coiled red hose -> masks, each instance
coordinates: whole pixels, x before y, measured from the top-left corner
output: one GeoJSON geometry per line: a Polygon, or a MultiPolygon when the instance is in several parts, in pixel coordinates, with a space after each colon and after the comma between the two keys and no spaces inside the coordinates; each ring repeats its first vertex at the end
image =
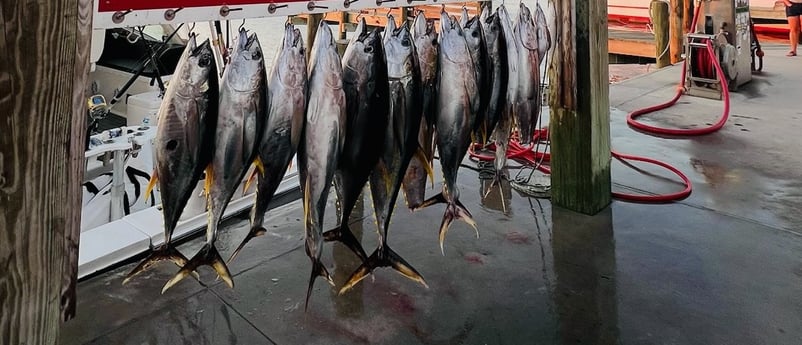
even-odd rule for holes
{"type": "MultiPolygon", "coordinates": [[[[680,85],[676,94],[670,101],[650,107],[633,111],[627,117],[627,125],[648,133],[678,136],[693,136],[709,134],[721,129],[728,120],[730,108],[730,100],[727,79],[717,58],[711,41],[707,39],[705,47],[707,54],[696,54],[697,63],[701,69],[705,69],[704,77],[710,78],[709,71],[713,70],[719,77],[724,105],[724,111],[718,122],[711,126],[697,129],[681,129],[663,128],[644,124],[636,121],[637,117],[673,106],[683,94],[683,84],[686,78],[688,59],[684,60],[680,85]],[[709,69],[712,63],[714,69],[709,69]]],[[[624,154],[612,151],[611,155],[617,159],[643,162],[657,165],[665,168],[677,175],[683,182],[685,186],[683,190],[674,193],[658,195],[643,195],[619,193],[613,192],[613,197],[624,200],[639,202],[666,202],[684,199],[692,193],[692,185],[690,179],[676,168],[664,162],[649,158],[624,154]]],[[[512,159],[522,164],[535,167],[539,170],[547,174],[551,173],[550,167],[542,164],[550,161],[550,154],[533,150],[534,146],[528,147],[522,146],[513,134],[510,141],[507,154],[507,159],[512,159]]],[[[469,154],[472,158],[484,161],[494,161],[494,156],[476,152],[476,148],[481,148],[480,144],[473,144],[469,150],[469,154]]],[[[540,129],[534,135],[534,143],[544,138],[549,138],[547,129],[540,129]]],[[[701,0],[697,4],[691,28],[695,28],[701,11],[701,0]]],[[[494,151],[496,146],[491,144],[484,147],[485,150],[494,151]]]]}

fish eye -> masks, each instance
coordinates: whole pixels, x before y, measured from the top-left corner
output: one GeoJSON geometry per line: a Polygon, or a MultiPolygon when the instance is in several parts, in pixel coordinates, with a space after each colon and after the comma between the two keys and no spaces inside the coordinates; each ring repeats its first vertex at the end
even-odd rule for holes
{"type": "Polygon", "coordinates": [[[473,31],[471,34],[471,36],[475,38],[478,37],[478,33],[477,31],[473,31]]]}
{"type": "Polygon", "coordinates": [[[432,41],[432,45],[437,46],[438,42],[437,43],[437,39],[433,39],[432,41]]]}
{"type": "Polygon", "coordinates": [[[209,66],[211,62],[211,58],[209,54],[204,54],[199,57],[198,65],[201,67],[205,67],[209,66]]]}
{"type": "Polygon", "coordinates": [[[252,58],[255,59],[260,59],[262,55],[261,52],[261,50],[257,50],[252,53],[252,58]]]}
{"type": "Polygon", "coordinates": [[[409,47],[411,44],[409,39],[408,38],[404,38],[401,42],[401,45],[404,47],[409,47]]]}
{"type": "Polygon", "coordinates": [[[367,46],[364,48],[364,52],[369,54],[373,53],[374,50],[372,46],[367,46]]]}

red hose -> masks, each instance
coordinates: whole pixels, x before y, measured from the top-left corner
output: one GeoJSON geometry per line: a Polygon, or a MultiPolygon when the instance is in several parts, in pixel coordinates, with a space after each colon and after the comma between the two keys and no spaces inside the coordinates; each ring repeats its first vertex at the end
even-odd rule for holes
{"type": "MultiPolygon", "coordinates": [[[[677,136],[696,136],[708,134],[718,131],[724,126],[728,119],[730,110],[730,99],[727,81],[719,62],[715,55],[711,42],[708,39],[706,47],[709,59],[712,63],[719,78],[722,89],[722,94],[724,106],[723,113],[718,122],[711,126],[702,128],[690,129],[679,129],[658,127],[644,124],[636,121],[635,118],[646,114],[665,109],[674,105],[684,93],[681,84],[676,94],[670,101],[647,108],[636,110],[628,114],[627,119],[628,125],[645,132],[657,134],[677,136]]],[[[687,59],[682,70],[682,81],[685,81],[687,59]]]]}
{"type": "MultiPolygon", "coordinates": [[[[697,62],[701,68],[709,67],[712,61],[714,72],[718,74],[722,91],[724,106],[723,115],[717,123],[709,127],[697,129],[676,129],[656,127],[637,122],[634,118],[673,106],[683,94],[682,84],[685,80],[687,68],[687,58],[683,64],[681,83],[677,93],[670,101],[650,107],[634,111],[627,116],[628,125],[640,130],[657,134],[680,136],[693,136],[709,134],[721,129],[728,120],[730,107],[729,91],[726,78],[717,58],[711,40],[706,40],[706,47],[707,55],[700,54],[696,56],[697,62]]],[[[645,195],[629,194],[613,192],[613,197],[624,200],[639,202],[666,202],[684,199],[692,193],[692,185],[690,179],[678,169],[664,162],[649,158],[619,153],[611,150],[612,156],[618,159],[644,162],[664,167],[678,176],[683,182],[685,186],[682,191],[668,194],[656,195],[645,195]]],[[[538,163],[550,162],[550,153],[532,151],[534,144],[530,147],[525,147],[520,144],[514,133],[508,145],[507,157],[525,165],[532,166],[547,174],[551,173],[550,167],[538,163]]],[[[491,161],[495,159],[494,155],[477,153],[476,149],[483,147],[479,144],[473,144],[469,149],[469,155],[476,160],[491,161]]],[[[548,138],[548,130],[540,129],[534,135],[534,143],[543,138],[548,138]]],[[[692,29],[696,27],[701,8],[701,0],[697,4],[692,24],[692,29]]],[[[484,146],[485,150],[495,151],[495,144],[484,146]]],[[[708,75],[709,69],[703,72],[706,78],[713,77],[708,75]]]]}

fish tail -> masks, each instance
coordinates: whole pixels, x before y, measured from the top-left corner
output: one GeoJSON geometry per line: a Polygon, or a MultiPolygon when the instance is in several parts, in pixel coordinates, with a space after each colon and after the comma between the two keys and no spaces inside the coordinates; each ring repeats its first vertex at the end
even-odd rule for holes
{"type": "Polygon", "coordinates": [[[152,174],[148,184],[146,188],[144,201],[147,202],[150,195],[158,180],[158,175],[156,170],[154,170],[152,174]]]}
{"type": "Polygon", "coordinates": [[[230,264],[248,242],[254,238],[264,235],[267,231],[264,227],[260,226],[256,226],[251,228],[249,232],[241,243],[232,254],[228,261],[230,264]]]}
{"type": "Polygon", "coordinates": [[[210,266],[215,270],[218,275],[230,288],[234,287],[232,278],[229,270],[216,248],[211,244],[206,243],[198,253],[183,266],[175,276],[166,283],[162,290],[162,294],[175,285],[200,266],[210,266]]]}
{"type": "Polygon", "coordinates": [[[420,273],[405,260],[385,244],[371,254],[371,256],[358,268],[354,271],[345,284],[339,291],[339,295],[342,295],[351,289],[371,273],[374,269],[382,267],[390,267],[405,277],[421,284],[426,288],[430,288],[420,273]]]}
{"type": "MultiPolygon", "coordinates": [[[[188,259],[181,253],[170,245],[166,244],[154,250],[133,269],[126,276],[122,283],[124,285],[131,281],[134,276],[146,271],[156,264],[162,261],[171,261],[181,268],[188,262],[188,259]]],[[[190,273],[199,281],[199,275],[194,271],[190,273]]]]}
{"type": "Polygon", "coordinates": [[[327,231],[323,234],[324,239],[326,242],[339,241],[347,247],[359,257],[361,261],[365,262],[368,258],[362,246],[349,227],[347,221],[343,221],[341,225],[334,229],[327,231]]]}
{"type": "Polygon", "coordinates": [[[445,210],[439,231],[439,242],[442,254],[444,255],[444,242],[446,234],[454,220],[461,219],[474,228],[478,239],[479,235],[477,226],[471,214],[457,198],[453,203],[449,203],[445,210]]]}
{"type": "Polygon", "coordinates": [[[322,277],[326,279],[330,285],[334,286],[335,285],[332,278],[328,271],[319,259],[313,259],[313,266],[310,278],[309,280],[307,293],[305,301],[305,311],[307,311],[310,297],[312,292],[315,280],[318,276],[322,277]]]}
{"type": "Polygon", "coordinates": [[[447,202],[443,194],[444,193],[438,193],[438,194],[422,202],[419,206],[412,208],[412,211],[416,211],[436,204],[443,203],[447,203],[447,202]]]}

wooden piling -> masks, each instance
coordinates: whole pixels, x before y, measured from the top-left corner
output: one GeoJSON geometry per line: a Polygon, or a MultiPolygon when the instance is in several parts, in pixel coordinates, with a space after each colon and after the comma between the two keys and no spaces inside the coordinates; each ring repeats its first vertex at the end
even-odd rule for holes
{"type": "Polygon", "coordinates": [[[81,184],[83,176],[87,94],[86,89],[90,53],[92,0],[0,0],[0,11],[4,21],[0,28],[0,81],[0,123],[2,127],[0,138],[0,268],[0,342],[4,344],[57,344],[60,321],[74,316],[81,209],[72,205],[81,205],[81,184]]]}
{"type": "Polygon", "coordinates": [[[691,33],[695,31],[695,28],[692,28],[692,23],[694,15],[695,7],[694,0],[684,0],[683,5],[683,19],[682,17],[684,32],[687,33],[691,33]]]}
{"type": "Polygon", "coordinates": [[[650,4],[650,11],[653,24],[653,29],[655,38],[656,58],[656,64],[658,68],[669,66],[671,63],[671,58],[669,50],[669,4],[663,1],[657,0],[652,0],[650,4]]]}
{"type": "Polygon", "coordinates": [[[587,214],[596,214],[611,203],[609,94],[607,0],[588,1],[560,1],[555,3],[556,20],[555,41],[559,43],[554,46],[553,58],[549,69],[550,99],[550,135],[552,142],[552,200],[557,206],[587,214]]]}
{"type": "Polygon", "coordinates": [[[670,43],[669,42],[670,61],[672,65],[682,60],[684,35],[683,18],[684,2],[693,0],[670,0],[670,22],[669,37],[670,43]]]}

